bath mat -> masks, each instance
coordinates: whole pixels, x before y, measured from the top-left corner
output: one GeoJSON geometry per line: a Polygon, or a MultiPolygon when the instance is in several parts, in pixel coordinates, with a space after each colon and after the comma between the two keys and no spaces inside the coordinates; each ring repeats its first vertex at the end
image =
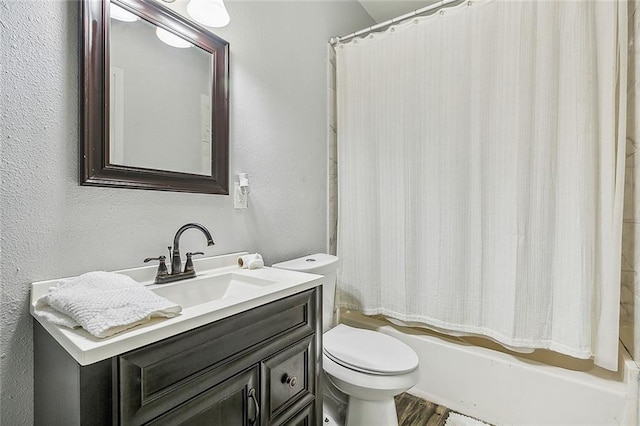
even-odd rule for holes
{"type": "Polygon", "coordinates": [[[447,418],[444,426],[488,426],[488,424],[478,420],[459,414],[460,413],[451,412],[447,418]]]}

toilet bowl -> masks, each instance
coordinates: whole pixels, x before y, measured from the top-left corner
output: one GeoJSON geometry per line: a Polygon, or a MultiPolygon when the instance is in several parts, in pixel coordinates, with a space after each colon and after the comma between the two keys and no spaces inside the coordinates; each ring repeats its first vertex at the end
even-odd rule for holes
{"type": "MultiPolygon", "coordinates": [[[[325,384],[336,388],[348,397],[346,413],[346,426],[377,425],[394,426],[398,425],[394,397],[414,386],[418,380],[418,356],[409,346],[397,339],[375,331],[359,329],[341,324],[332,327],[338,258],[327,254],[317,254],[276,264],[272,267],[325,275],[326,280],[323,284],[323,364],[325,384]]],[[[335,392],[328,392],[334,401],[335,392]]]]}

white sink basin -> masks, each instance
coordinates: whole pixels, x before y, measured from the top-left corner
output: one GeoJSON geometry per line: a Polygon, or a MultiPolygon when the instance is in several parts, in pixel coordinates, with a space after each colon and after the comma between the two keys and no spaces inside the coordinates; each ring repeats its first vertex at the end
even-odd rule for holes
{"type": "Polygon", "coordinates": [[[160,285],[152,290],[154,293],[182,306],[183,309],[221,299],[232,297],[241,297],[246,298],[257,294],[263,290],[265,286],[276,284],[276,281],[243,275],[232,272],[220,275],[203,277],[198,277],[194,279],[160,285]]]}

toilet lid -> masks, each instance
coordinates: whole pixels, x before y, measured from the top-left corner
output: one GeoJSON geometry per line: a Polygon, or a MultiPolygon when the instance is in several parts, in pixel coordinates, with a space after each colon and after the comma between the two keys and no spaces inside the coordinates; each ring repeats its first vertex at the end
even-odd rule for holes
{"type": "Polygon", "coordinates": [[[418,365],[418,356],[409,346],[397,339],[383,333],[350,327],[343,324],[339,324],[325,333],[323,337],[323,352],[335,362],[353,370],[382,375],[401,374],[413,371],[418,365]]]}

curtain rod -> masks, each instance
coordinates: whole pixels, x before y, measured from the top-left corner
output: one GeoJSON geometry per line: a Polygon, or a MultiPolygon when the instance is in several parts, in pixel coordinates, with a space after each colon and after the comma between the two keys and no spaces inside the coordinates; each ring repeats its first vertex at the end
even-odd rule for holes
{"type": "Polygon", "coordinates": [[[424,7],[392,19],[383,22],[341,37],[333,37],[329,40],[331,45],[335,45],[358,36],[373,32],[380,29],[422,14],[434,10],[441,8],[452,3],[462,3],[466,0],[442,0],[435,3],[424,7]]]}

